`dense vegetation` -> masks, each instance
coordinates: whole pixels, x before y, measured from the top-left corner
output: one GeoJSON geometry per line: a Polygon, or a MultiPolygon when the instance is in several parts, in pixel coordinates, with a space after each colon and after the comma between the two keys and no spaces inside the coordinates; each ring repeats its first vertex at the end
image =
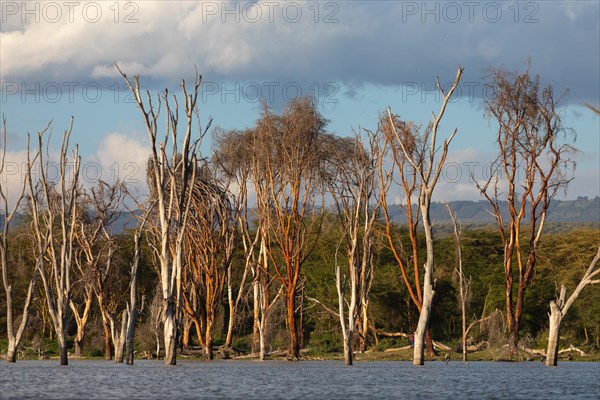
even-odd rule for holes
{"type": "MultiPolygon", "coordinates": [[[[567,225],[556,225],[557,232],[545,235],[541,245],[539,267],[525,306],[523,336],[527,347],[543,348],[547,339],[548,317],[548,301],[556,296],[557,284],[564,283],[571,289],[575,286],[593,255],[600,237],[600,230],[596,228],[573,228],[567,225]]],[[[317,353],[342,352],[339,320],[320,305],[307,299],[315,298],[331,309],[338,309],[334,281],[334,256],[340,233],[335,218],[329,218],[324,225],[321,239],[307,262],[304,272],[303,333],[303,346],[317,353]]],[[[468,311],[469,318],[477,319],[503,308],[502,254],[497,233],[492,227],[463,231],[463,263],[466,275],[472,278],[472,291],[468,311]]],[[[385,332],[412,332],[418,318],[418,311],[411,302],[389,251],[380,242],[376,247],[375,275],[371,295],[371,319],[374,327],[385,332]]],[[[431,325],[433,339],[455,348],[459,348],[461,331],[455,267],[455,243],[448,227],[440,225],[436,237],[437,266],[435,277],[437,281],[431,325]]],[[[564,342],[588,349],[600,349],[600,303],[597,289],[591,286],[583,293],[564,323],[560,334],[564,342]]],[[[154,295],[156,275],[148,247],[144,247],[140,272],[140,293],[145,299],[145,305],[139,317],[139,328],[136,343],[138,354],[155,350],[156,342],[150,304],[154,295]]],[[[37,357],[38,351],[49,356],[58,354],[52,327],[47,315],[43,290],[38,287],[22,353],[37,357]]],[[[28,283],[32,261],[28,249],[29,239],[22,224],[12,231],[9,264],[16,293],[23,294],[28,283]]],[[[235,329],[234,347],[245,352],[251,352],[252,330],[252,298],[249,285],[235,329]]],[[[100,316],[95,304],[83,347],[85,356],[96,357],[104,356],[104,342],[100,316]]],[[[506,343],[502,318],[491,323],[478,325],[470,334],[474,342],[488,341],[490,346],[499,347],[506,343]]],[[[115,277],[115,284],[127,282],[129,259],[133,251],[132,235],[125,230],[118,237],[119,257],[113,261],[121,276],[115,277]]],[[[280,302],[271,317],[271,348],[286,348],[285,309],[280,302]]],[[[410,344],[407,338],[389,338],[371,335],[368,342],[373,351],[410,344]]],[[[223,344],[227,325],[227,302],[225,296],[217,313],[215,345],[223,344]]],[[[0,316],[1,353],[6,351],[6,315],[4,311],[0,316]]],[[[243,263],[240,248],[236,251],[235,270],[239,276],[243,263]]],[[[69,329],[71,342],[77,330],[73,320],[69,329]]],[[[17,297],[16,309],[20,307],[23,295],[17,297]]],[[[5,310],[5,299],[1,298],[0,309],[5,310]]],[[[114,291],[125,295],[126,287],[114,291]]],[[[198,343],[193,333],[190,344],[198,343]]]]}

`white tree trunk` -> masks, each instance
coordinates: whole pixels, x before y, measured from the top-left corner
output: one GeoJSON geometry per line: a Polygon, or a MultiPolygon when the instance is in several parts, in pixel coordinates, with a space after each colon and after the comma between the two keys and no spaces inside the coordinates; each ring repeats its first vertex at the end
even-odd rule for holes
{"type": "Polygon", "coordinates": [[[567,288],[561,284],[561,290],[558,299],[550,301],[550,309],[549,320],[550,318],[549,335],[546,363],[547,366],[556,366],[557,362],[558,348],[561,322],[571,306],[576,300],[584,288],[589,284],[596,284],[600,283],[600,279],[595,279],[596,276],[600,274],[600,269],[596,268],[600,259],[600,245],[595,256],[576,288],[569,298],[565,301],[567,288]]]}
{"type": "Polygon", "coordinates": [[[164,326],[165,356],[165,361],[164,359],[166,365],[176,365],[176,345],[177,325],[176,320],[175,311],[171,305],[169,305],[164,312],[164,320],[163,322],[164,326]]]}
{"type": "Polygon", "coordinates": [[[345,302],[344,295],[345,288],[341,276],[340,268],[336,264],[336,285],[338,296],[338,307],[340,323],[342,332],[344,351],[344,357],[345,365],[353,365],[353,338],[355,326],[355,314],[357,299],[357,290],[356,271],[354,265],[350,265],[351,271],[350,287],[351,293],[350,303],[348,309],[348,321],[346,322],[344,306],[345,302]]]}
{"type": "Polygon", "coordinates": [[[558,351],[560,331],[560,327],[562,319],[561,311],[555,300],[550,302],[549,329],[549,333],[546,362],[546,366],[557,366],[557,361],[558,351]]]}
{"type": "Polygon", "coordinates": [[[428,322],[430,317],[431,303],[433,298],[434,292],[431,282],[431,274],[426,272],[424,280],[423,303],[421,312],[419,318],[417,328],[414,334],[414,342],[413,365],[424,365],[425,336],[428,322]]]}
{"type": "Polygon", "coordinates": [[[260,303],[260,319],[258,328],[259,340],[259,358],[262,362],[266,359],[267,351],[266,335],[268,320],[268,306],[266,297],[265,292],[269,288],[265,288],[260,282],[259,284],[260,285],[259,291],[260,303]]]}
{"type": "Polygon", "coordinates": [[[259,292],[259,284],[256,276],[253,283],[253,329],[252,352],[258,352],[259,344],[260,315],[259,292]]]}
{"type": "Polygon", "coordinates": [[[424,365],[424,353],[425,337],[430,315],[432,301],[434,294],[432,283],[433,268],[434,264],[433,241],[432,229],[429,215],[430,201],[429,194],[423,192],[420,197],[421,210],[426,241],[427,253],[425,267],[425,271],[423,287],[423,301],[421,310],[415,335],[413,362],[414,365],[424,365]]]}

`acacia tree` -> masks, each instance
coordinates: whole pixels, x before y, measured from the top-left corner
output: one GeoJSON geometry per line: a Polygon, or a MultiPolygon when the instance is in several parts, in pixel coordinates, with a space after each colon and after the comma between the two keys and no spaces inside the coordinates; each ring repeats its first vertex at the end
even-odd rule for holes
{"type": "MultiPolygon", "coordinates": [[[[432,224],[430,218],[430,211],[431,199],[436,185],[439,179],[448,151],[448,147],[458,130],[456,128],[444,142],[440,153],[437,147],[437,138],[439,126],[445,112],[447,104],[460,81],[463,69],[459,66],[454,82],[446,94],[436,78],[436,83],[443,99],[440,110],[437,115],[433,113],[433,120],[427,127],[421,136],[417,133],[403,136],[403,132],[397,129],[395,119],[388,107],[388,115],[389,125],[402,152],[402,158],[415,170],[417,181],[418,204],[426,240],[426,259],[424,267],[424,274],[422,296],[422,301],[417,328],[415,334],[413,364],[418,365],[424,365],[424,341],[429,319],[434,291],[433,284],[434,250],[432,224]],[[422,150],[415,153],[411,147],[420,148],[412,143],[423,143],[422,150]]],[[[405,200],[408,204],[412,199],[408,196],[405,200]]]]}
{"type": "Polygon", "coordinates": [[[498,124],[496,140],[499,154],[491,168],[490,178],[477,186],[492,208],[502,242],[504,257],[503,262],[507,327],[509,332],[509,352],[512,357],[518,350],[519,333],[526,292],[532,282],[537,262],[537,247],[542,235],[548,209],[554,196],[570,182],[569,172],[574,163],[568,156],[575,151],[571,144],[571,131],[563,126],[561,117],[557,109],[558,103],[564,94],[556,98],[552,86],[540,87],[540,76],[531,77],[528,65],[524,73],[510,72],[500,69],[493,71],[490,85],[495,89],[496,97],[486,100],[486,116],[498,124]],[[517,278],[516,300],[514,282],[517,278]],[[505,199],[506,203],[501,202],[501,196],[505,199]]]}
{"type": "Polygon", "coordinates": [[[193,187],[193,197],[187,230],[185,234],[186,251],[184,273],[184,309],[197,324],[200,319],[201,329],[198,334],[207,354],[210,359],[214,359],[213,344],[213,327],[217,311],[222,300],[226,279],[231,268],[235,234],[235,211],[232,207],[231,197],[225,186],[220,184],[215,178],[214,173],[206,168],[197,174],[198,178],[193,187]],[[193,303],[190,299],[200,300],[193,303]],[[188,291],[194,292],[188,295],[188,291]]]}
{"type": "Polygon", "coordinates": [[[335,201],[342,231],[342,238],[346,253],[347,273],[343,278],[336,258],[336,287],[338,295],[338,312],[343,335],[345,365],[353,365],[353,340],[357,319],[361,323],[361,344],[366,343],[366,334],[368,330],[368,311],[369,293],[373,277],[372,249],[374,228],[378,215],[379,204],[376,200],[375,165],[379,156],[379,148],[374,137],[369,136],[369,144],[366,149],[358,133],[353,140],[343,139],[331,141],[332,148],[331,153],[335,154],[332,177],[326,180],[330,187],[330,192],[335,201]],[[350,300],[346,302],[345,293],[349,289],[350,300]],[[347,304],[347,322],[345,316],[345,304],[347,304]]]}
{"type": "MultiPolygon", "coordinates": [[[[19,208],[25,194],[26,183],[32,170],[26,168],[21,187],[14,200],[14,205],[9,210],[8,193],[5,183],[7,177],[5,169],[6,165],[5,163],[7,143],[7,124],[6,119],[3,114],[2,149],[0,153],[0,184],[0,200],[2,204],[2,208],[0,217],[2,221],[2,230],[0,233],[0,259],[2,271],[2,277],[6,300],[6,309],[7,331],[8,346],[6,356],[7,362],[15,362],[18,348],[29,319],[29,312],[37,279],[39,275],[37,265],[34,269],[31,278],[30,278],[26,296],[24,300],[20,323],[16,327],[15,322],[13,301],[14,299],[13,292],[14,286],[9,277],[9,269],[7,256],[9,243],[9,227],[19,208]]],[[[33,159],[34,163],[38,155],[34,155],[33,159]]]]}
{"type": "Polygon", "coordinates": [[[297,291],[302,271],[302,267],[314,246],[320,227],[321,219],[318,210],[323,210],[322,191],[319,170],[322,159],[321,145],[326,136],[324,132],[326,121],[317,110],[315,102],[309,98],[304,97],[293,100],[289,103],[281,116],[276,116],[266,106],[254,132],[258,161],[266,179],[262,182],[265,188],[258,200],[258,210],[267,235],[266,250],[276,277],[284,287],[287,313],[287,325],[289,336],[289,358],[300,359],[299,324],[297,306],[297,291]]]}
{"type": "Polygon", "coordinates": [[[181,84],[185,118],[184,134],[181,141],[179,122],[179,103],[175,95],[171,100],[167,88],[162,95],[156,95],[156,108],[153,102],[153,96],[147,90],[145,102],[142,96],[138,76],[134,76],[133,82],[116,66],[123,79],[131,92],[140,111],[148,134],[151,150],[147,173],[151,194],[156,201],[156,211],[159,229],[158,258],[159,262],[163,307],[162,318],[165,347],[165,365],[176,365],[176,344],[182,301],[181,284],[184,250],[184,237],[190,208],[193,197],[190,182],[195,182],[198,160],[197,150],[200,141],[210,127],[210,121],[204,130],[199,126],[199,138],[193,139],[193,132],[199,120],[197,101],[202,79],[196,71],[192,92],[188,94],[188,89],[184,79],[181,84]],[[163,105],[165,109],[166,119],[165,133],[161,142],[157,143],[159,136],[159,127],[158,120],[163,105]],[[171,155],[166,154],[170,145],[171,155]]]}
{"type": "MultiPolygon", "coordinates": [[[[31,172],[27,177],[36,255],[38,259],[37,267],[43,284],[48,309],[54,328],[60,351],[60,364],[68,365],[67,342],[67,331],[70,318],[70,301],[72,288],[71,273],[73,264],[76,224],[78,209],[80,158],[77,145],[73,151],[72,160],[68,156],[70,138],[73,126],[73,118],[71,118],[68,129],[64,130],[58,162],[58,182],[53,182],[49,174],[50,163],[49,158],[49,144],[43,145],[43,135],[45,131],[38,133],[39,183],[34,185],[31,172]]],[[[33,161],[28,148],[27,167],[30,172],[33,167],[33,161]]]]}

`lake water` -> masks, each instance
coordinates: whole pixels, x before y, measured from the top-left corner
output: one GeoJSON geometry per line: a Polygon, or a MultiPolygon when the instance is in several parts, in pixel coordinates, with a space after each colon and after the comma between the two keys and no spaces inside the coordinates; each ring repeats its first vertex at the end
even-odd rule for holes
{"type": "Polygon", "coordinates": [[[563,362],[556,368],[548,368],[540,362],[516,363],[488,362],[472,362],[469,366],[455,361],[446,365],[441,362],[430,362],[422,367],[415,367],[409,362],[359,362],[348,368],[338,361],[310,361],[298,362],[276,361],[179,361],[177,366],[166,367],[159,361],[137,361],[131,366],[104,361],[71,360],[69,366],[61,367],[56,360],[47,361],[20,361],[15,364],[0,363],[0,399],[7,399],[275,399],[505,399],[600,399],[600,363],[563,362]]]}

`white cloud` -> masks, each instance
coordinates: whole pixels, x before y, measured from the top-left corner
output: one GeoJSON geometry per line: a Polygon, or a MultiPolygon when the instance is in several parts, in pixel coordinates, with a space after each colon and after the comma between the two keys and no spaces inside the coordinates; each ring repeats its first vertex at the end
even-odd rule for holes
{"type": "Polygon", "coordinates": [[[571,89],[574,97],[597,98],[598,40],[600,7],[594,2],[569,3],[537,2],[538,10],[522,6],[517,14],[512,3],[502,3],[501,18],[495,22],[483,3],[470,12],[461,2],[451,2],[461,8],[459,21],[451,21],[454,10],[446,10],[444,3],[365,1],[350,2],[192,1],[145,1],[141,2],[82,2],[72,11],[62,2],[37,2],[39,23],[33,21],[36,13],[23,15],[24,2],[11,2],[17,9],[4,14],[1,36],[2,81],[71,80],[114,78],[113,61],[119,61],[128,74],[142,74],[157,80],[177,81],[191,73],[195,63],[208,79],[253,80],[339,81],[361,83],[398,84],[406,80],[427,81],[450,65],[463,64],[478,79],[487,67],[502,65],[508,68],[522,68],[526,59],[532,56],[535,71],[550,81],[558,81],[571,89]],[[55,3],[62,9],[62,18],[51,23],[43,8],[55,3]],[[297,11],[291,4],[301,4],[301,15],[296,19],[297,11]],[[101,16],[94,22],[96,6],[101,7],[101,16]],[[409,13],[408,5],[419,8],[415,13],[409,13]]]}
{"type": "Polygon", "coordinates": [[[23,189],[23,185],[26,178],[26,170],[27,155],[26,151],[7,151],[6,153],[3,173],[0,176],[0,184],[4,193],[7,197],[9,210],[13,208],[16,200],[23,189]]]}
{"type": "Polygon", "coordinates": [[[82,178],[85,183],[89,185],[94,185],[99,178],[109,183],[114,182],[118,179],[122,181],[138,193],[147,193],[146,180],[145,176],[146,164],[150,151],[149,146],[135,138],[126,135],[121,133],[110,133],[103,138],[95,154],[82,162],[82,178]]]}

